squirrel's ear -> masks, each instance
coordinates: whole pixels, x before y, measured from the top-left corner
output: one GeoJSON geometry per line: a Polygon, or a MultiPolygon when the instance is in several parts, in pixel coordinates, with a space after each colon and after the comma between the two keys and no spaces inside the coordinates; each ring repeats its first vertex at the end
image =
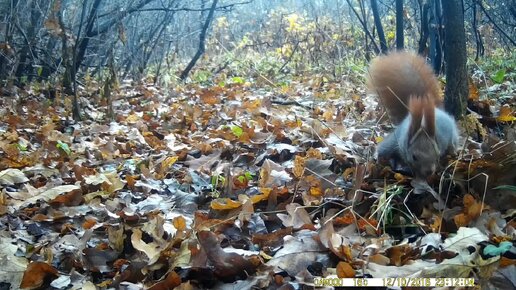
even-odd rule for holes
{"type": "Polygon", "coordinates": [[[421,125],[423,117],[423,102],[421,98],[417,97],[411,97],[409,101],[409,106],[411,118],[409,128],[408,136],[409,144],[412,143],[413,139],[418,135],[420,130],[421,130],[421,125]]]}
{"type": "Polygon", "coordinates": [[[429,97],[425,97],[427,98],[424,98],[423,113],[423,119],[422,126],[423,126],[426,133],[431,137],[435,137],[435,105],[429,97]]]}
{"type": "Polygon", "coordinates": [[[432,138],[435,137],[435,104],[431,98],[427,96],[423,96],[421,97],[411,97],[409,103],[411,118],[411,122],[409,128],[409,139],[411,143],[422,131],[428,136],[432,138]]]}

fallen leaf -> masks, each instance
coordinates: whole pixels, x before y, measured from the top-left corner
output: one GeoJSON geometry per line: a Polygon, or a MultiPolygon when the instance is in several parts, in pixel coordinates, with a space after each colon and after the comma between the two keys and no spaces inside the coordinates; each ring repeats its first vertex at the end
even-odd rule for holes
{"type": "Polygon", "coordinates": [[[164,280],[159,282],[147,289],[150,290],[166,290],[173,289],[178,286],[181,285],[181,278],[175,271],[171,271],[164,280]]]}
{"type": "Polygon", "coordinates": [[[277,214],[278,218],[282,221],[284,226],[288,227],[292,226],[295,229],[299,229],[306,225],[313,225],[313,224],[309,215],[305,208],[300,205],[296,203],[291,203],[286,206],[286,209],[289,215],[283,214],[277,214]]]}
{"type": "Polygon", "coordinates": [[[470,246],[474,246],[483,241],[487,241],[488,237],[476,228],[470,228],[462,227],[458,229],[457,234],[456,234],[446,239],[443,244],[444,245],[444,249],[458,253],[460,253],[462,249],[465,249],[470,246]]]}
{"type": "Polygon", "coordinates": [[[159,245],[153,242],[147,243],[142,240],[142,234],[141,230],[137,229],[134,229],[131,238],[131,242],[135,249],[136,249],[145,253],[148,258],[148,264],[150,265],[156,262],[160,256],[160,252],[159,245]]]}
{"type": "Polygon", "coordinates": [[[43,286],[46,281],[56,279],[59,275],[57,270],[53,267],[43,262],[31,262],[27,267],[23,275],[22,282],[21,280],[20,288],[24,288],[35,289],[43,286]]]}
{"type": "Polygon", "coordinates": [[[340,278],[354,278],[356,274],[354,269],[353,269],[349,263],[341,261],[341,262],[338,263],[336,268],[337,276],[340,278]]]}
{"type": "Polygon", "coordinates": [[[184,217],[182,216],[178,216],[174,218],[173,219],[172,221],[174,226],[178,231],[184,231],[186,228],[186,221],[184,217]]]}
{"type": "Polygon", "coordinates": [[[235,201],[228,198],[224,198],[222,199],[218,199],[211,202],[211,208],[215,210],[223,210],[234,209],[238,208],[243,204],[239,201],[235,201]]]}
{"type": "Polygon", "coordinates": [[[28,205],[37,203],[40,200],[47,202],[51,200],[64,193],[67,193],[76,190],[80,189],[80,187],[76,185],[61,185],[52,188],[40,193],[36,196],[34,196],[26,200],[21,204],[20,203],[19,208],[22,208],[28,206],[28,205]]]}
{"type": "Polygon", "coordinates": [[[238,279],[244,279],[255,272],[258,265],[256,265],[253,261],[235,253],[227,253],[221,248],[215,234],[209,231],[202,231],[198,233],[199,242],[204,251],[205,251],[209,261],[214,267],[214,274],[224,282],[232,282],[238,279]]]}
{"type": "Polygon", "coordinates": [[[0,172],[0,184],[5,185],[15,185],[15,184],[28,182],[29,180],[22,171],[18,169],[14,169],[10,168],[11,169],[7,169],[0,172]]]}

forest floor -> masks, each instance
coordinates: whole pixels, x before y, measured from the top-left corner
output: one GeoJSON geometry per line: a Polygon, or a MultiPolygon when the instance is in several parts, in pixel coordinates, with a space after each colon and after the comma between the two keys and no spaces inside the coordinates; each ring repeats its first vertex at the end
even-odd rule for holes
{"type": "MultiPolygon", "coordinates": [[[[111,288],[132,289],[296,289],[314,286],[321,281],[313,277],[376,278],[398,277],[471,278],[471,280],[437,281],[437,286],[480,286],[484,289],[514,289],[516,284],[515,211],[516,149],[514,123],[514,102],[514,84],[496,89],[509,97],[495,104],[472,98],[470,106],[477,108],[494,107],[498,113],[494,115],[480,109],[461,124],[462,150],[429,183],[446,202],[446,208],[437,210],[432,194],[416,194],[411,191],[410,178],[378,164],[374,158],[376,145],[389,129],[388,122],[378,122],[382,113],[373,96],[366,96],[365,89],[310,79],[271,89],[259,88],[244,82],[215,86],[183,85],[167,89],[148,84],[122,83],[112,96],[113,121],[109,122],[105,102],[94,89],[82,88],[80,101],[85,116],[82,122],[71,121],[71,101],[58,93],[49,99],[46,91],[33,87],[18,90],[0,100],[0,289],[107,289],[111,288]]],[[[391,286],[408,286],[409,280],[393,280],[391,286]]],[[[425,286],[425,280],[416,280],[412,286],[425,286]]]]}

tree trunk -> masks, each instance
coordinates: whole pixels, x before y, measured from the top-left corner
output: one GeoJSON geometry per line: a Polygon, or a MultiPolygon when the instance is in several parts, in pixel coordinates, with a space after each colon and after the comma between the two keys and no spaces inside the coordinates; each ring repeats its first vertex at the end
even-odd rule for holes
{"type": "Polygon", "coordinates": [[[440,74],[442,66],[442,30],[441,11],[440,0],[430,0],[429,2],[431,7],[430,12],[431,12],[430,19],[430,26],[431,30],[430,35],[430,56],[432,63],[433,69],[436,74],[440,74]]]}
{"type": "Polygon", "coordinates": [[[478,61],[479,57],[484,55],[484,47],[483,43],[482,36],[478,28],[477,19],[478,16],[477,11],[477,5],[476,1],[473,1],[472,6],[472,27],[475,38],[476,50],[475,61],[478,61]]]}
{"type": "Polygon", "coordinates": [[[421,55],[423,55],[427,49],[427,43],[429,35],[429,19],[428,15],[429,7],[429,3],[425,1],[420,11],[421,11],[421,29],[418,52],[421,55]]]}
{"type": "MultiPolygon", "coordinates": [[[[45,80],[49,77],[55,72],[56,72],[58,64],[58,61],[51,56],[48,56],[48,61],[44,61],[43,64],[43,68],[40,77],[41,80],[45,80]]],[[[50,52],[54,51],[56,48],[57,43],[57,39],[53,37],[49,37],[45,46],[45,50],[44,50],[48,55],[52,54],[50,52]]]]}
{"type": "MultiPolygon", "coordinates": [[[[30,82],[33,76],[32,71],[32,67],[31,63],[34,62],[34,58],[33,45],[37,42],[36,37],[36,29],[39,25],[40,20],[42,16],[41,10],[38,6],[36,1],[31,2],[30,17],[30,24],[28,24],[27,32],[24,34],[26,45],[22,49],[20,53],[20,57],[17,69],[15,75],[18,80],[22,77],[27,77],[27,81],[30,82]]],[[[22,27],[18,26],[21,33],[23,34],[22,27]]]]}
{"type": "Polygon", "coordinates": [[[195,65],[199,58],[204,54],[205,50],[205,42],[209,26],[212,21],[214,14],[218,1],[219,0],[213,0],[210,10],[200,34],[200,39],[198,49],[196,53],[190,62],[182,73],[181,72],[180,78],[183,82],[185,80],[191,70],[195,65]]]}
{"type": "Polygon", "coordinates": [[[464,16],[461,3],[461,0],[442,0],[445,29],[445,34],[444,45],[446,64],[446,78],[445,103],[445,109],[457,118],[462,117],[465,112],[468,94],[468,81],[466,63],[467,62],[465,33],[464,24],[464,16]]]}
{"type": "Polygon", "coordinates": [[[75,78],[73,62],[74,59],[73,54],[73,50],[68,41],[66,33],[66,29],[63,18],[63,11],[60,11],[58,18],[59,25],[63,32],[61,35],[62,45],[62,63],[65,69],[63,76],[63,86],[65,94],[72,95],[72,111],[73,119],[77,121],[81,121],[80,106],[78,100],[77,92],[74,85],[75,81],[74,80],[75,78]]]}
{"type": "Polygon", "coordinates": [[[404,33],[403,4],[403,0],[396,0],[396,47],[399,51],[404,49],[404,33]]]}
{"type": "MultiPolygon", "coordinates": [[[[75,62],[74,64],[75,72],[77,72],[84,58],[90,39],[94,35],[93,30],[95,22],[97,19],[97,14],[99,6],[102,0],[96,0],[93,5],[88,16],[87,22],[85,28],[85,35],[78,43],[74,49],[78,52],[75,53],[75,62]]],[[[78,40],[82,35],[77,35],[78,40]]]]}
{"type": "Polygon", "coordinates": [[[350,0],[346,0],[350,9],[354,14],[362,26],[365,34],[367,35],[364,39],[365,54],[366,60],[370,61],[370,55],[369,50],[368,39],[370,39],[372,44],[373,45],[376,52],[380,50],[367,26],[367,22],[365,18],[365,13],[363,7],[363,2],[360,2],[360,6],[362,14],[362,16],[359,14],[351,3],[350,0]]]}
{"type": "Polygon", "coordinates": [[[375,0],[371,0],[371,9],[372,9],[375,26],[378,32],[378,35],[380,43],[381,53],[387,53],[388,50],[386,41],[385,36],[381,22],[380,15],[379,16],[377,1],[375,0]]]}

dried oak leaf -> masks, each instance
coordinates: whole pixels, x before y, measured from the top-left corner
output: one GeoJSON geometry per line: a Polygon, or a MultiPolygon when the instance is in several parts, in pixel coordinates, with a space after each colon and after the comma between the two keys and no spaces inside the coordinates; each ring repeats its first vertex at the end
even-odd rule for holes
{"type": "Polygon", "coordinates": [[[259,248],[270,247],[275,247],[279,246],[283,244],[283,237],[287,235],[291,235],[292,233],[293,228],[291,227],[285,227],[287,228],[277,230],[271,233],[263,234],[259,234],[257,233],[252,235],[252,243],[257,244],[261,247],[259,248]]]}
{"type": "Polygon", "coordinates": [[[52,200],[51,199],[48,203],[55,206],[63,205],[68,206],[77,206],[83,203],[84,203],[84,198],[82,194],[82,190],[80,189],[76,189],[64,194],[58,196],[52,200]]]}
{"type": "Polygon", "coordinates": [[[394,246],[389,248],[385,250],[386,256],[390,258],[390,264],[393,265],[397,266],[401,266],[406,264],[408,260],[414,260],[419,258],[419,251],[411,246],[409,245],[397,245],[399,246],[394,246]]]}
{"type": "Polygon", "coordinates": [[[111,250],[103,250],[95,248],[85,248],[82,252],[85,265],[86,269],[93,272],[99,272],[104,273],[112,271],[111,262],[116,260],[118,255],[115,251],[111,250]]]}
{"type": "Polygon", "coordinates": [[[174,270],[167,275],[166,279],[155,284],[149,288],[147,289],[150,290],[164,290],[173,289],[178,286],[181,285],[181,278],[174,270]]]}
{"type": "Polygon", "coordinates": [[[20,288],[33,289],[39,288],[44,284],[48,283],[55,279],[59,276],[58,271],[53,267],[46,263],[42,262],[34,262],[29,264],[23,275],[22,282],[21,280],[20,288]]]}
{"type": "Polygon", "coordinates": [[[239,279],[245,279],[249,275],[254,274],[260,263],[260,259],[247,259],[242,256],[235,253],[228,253],[223,250],[220,245],[215,234],[209,231],[202,231],[198,233],[198,239],[201,246],[206,253],[209,261],[214,267],[214,274],[221,280],[225,282],[233,282],[239,279]]]}
{"type": "Polygon", "coordinates": [[[180,231],[182,231],[186,229],[186,221],[184,217],[182,216],[178,216],[174,218],[173,219],[173,224],[176,229],[180,231]]]}
{"type": "Polygon", "coordinates": [[[341,261],[341,262],[338,263],[336,268],[337,276],[340,278],[354,278],[356,273],[355,272],[355,271],[349,263],[341,261]]]}
{"type": "Polygon", "coordinates": [[[480,202],[476,201],[472,195],[467,194],[463,197],[463,201],[464,207],[463,212],[455,216],[454,219],[455,224],[459,227],[467,226],[470,222],[476,219],[480,216],[482,207],[486,207],[480,202]]]}
{"type": "Polygon", "coordinates": [[[90,229],[94,227],[97,223],[96,219],[91,217],[87,218],[86,219],[83,224],[84,225],[82,225],[84,229],[90,229]]]}

